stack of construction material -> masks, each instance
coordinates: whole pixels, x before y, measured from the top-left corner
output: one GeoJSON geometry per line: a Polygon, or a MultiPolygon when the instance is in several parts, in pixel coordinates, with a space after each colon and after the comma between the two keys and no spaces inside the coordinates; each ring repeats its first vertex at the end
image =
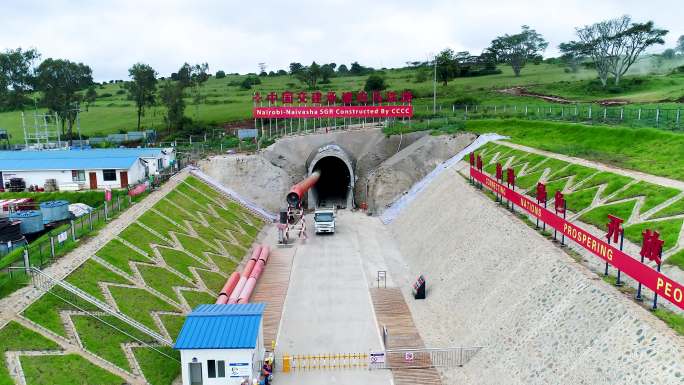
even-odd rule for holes
{"type": "Polygon", "coordinates": [[[26,190],[26,183],[23,178],[11,178],[9,181],[8,191],[13,192],[22,192],[26,190]]]}
{"type": "Polygon", "coordinates": [[[256,245],[252,252],[251,256],[241,273],[233,272],[222,289],[217,299],[216,304],[223,304],[248,303],[257,281],[264,269],[270,253],[270,248],[266,245],[256,245]]]}
{"type": "Polygon", "coordinates": [[[48,179],[45,181],[44,188],[45,192],[52,192],[57,191],[59,190],[56,179],[48,179]]]}

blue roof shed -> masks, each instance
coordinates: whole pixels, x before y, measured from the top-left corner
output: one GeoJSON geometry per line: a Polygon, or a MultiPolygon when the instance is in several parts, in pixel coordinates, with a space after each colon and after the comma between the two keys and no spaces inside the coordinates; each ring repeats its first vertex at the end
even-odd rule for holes
{"type": "Polygon", "coordinates": [[[247,349],[256,348],[265,304],[261,303],[249,303],[247,304],[232,304],[200,305],[193,310],[187,317],[174,346],[175,349],[247,349]]]}
{"type": "Polygon", "coordinates": [[[159,157],[163,149],[155,148],[130,148],[116,149],[99,149],[65,150],[23,151],[0,151],[0,171],[59,170],[98,169],[129,169],[134,162],[140,158],[159,157]]]}

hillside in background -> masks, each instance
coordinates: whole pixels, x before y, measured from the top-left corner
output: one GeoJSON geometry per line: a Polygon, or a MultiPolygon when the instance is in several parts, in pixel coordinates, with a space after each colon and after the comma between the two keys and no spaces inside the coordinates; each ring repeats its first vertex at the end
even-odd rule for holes
{"type": "MultiPolygon", "coordinates": [[[[556,100],[531,96],[521,96],[519,92],[557,96],[569,102],[585,103],[617,100],[648,105],[659,104],[665,107],[679,106],[684,96],[684,73],[670,70],[680,62],[672,61],[656,70],[646,63],[635,67],[630,76],[626,77],[620,87],[599,87],[594,70],[582,69],[578,73],[567,72],[562,64],[528,64],[523,70],[520,77],[515,77],[509,66],[500,66],[501,74],[452,79],[446,86],[437,84],[437,102],[447,108],[454,104],[502,104],[552,105],[556,100]]],[[[288,75],[260,77],[261,83],[250,89],[243,89],[240,85],[247,75],[229,75],[220,79],[213,76],[200,88],[203,100],[196,105],[191,95],[187,94],[185,115],[201,126],[211,125],[216,126],[224,123],[249,120],[251,116],[252,96],[255,91],[265,94],[271,91],[280,92],[286,90],[299,91],[307,88],[295,78],[288,75]]],[[[136,130],[136,109],[133,101],[128,100],[122,82],[96,86],[97,100],[81,113],[81,131],[83,135],[96,136],[136,130]]],[[[404,68],[383,70],[374,72],[383,76],[390,90],[411,89],[414,93],[417,113],[426,113],[432,104],[432,75],[429,69],[404,68]]],[[[321,84],[317,89],[324,91],[355,91],[363,88],[367,76],[332,77],[329,84],[321,84]]],[[[22,119],[20,110],[0,113],[0,128],[9,130],[12,143],[23,143],[22,119]]],[[[156,106],[147,110],[142,122],[144,129],[154,129],[163,134],[167,131],[164,119],[166,112],[162,106],[156,106]]],[[[33,127],[33,110],[26,110],[25,115],[26,125],[33,127]]]]}

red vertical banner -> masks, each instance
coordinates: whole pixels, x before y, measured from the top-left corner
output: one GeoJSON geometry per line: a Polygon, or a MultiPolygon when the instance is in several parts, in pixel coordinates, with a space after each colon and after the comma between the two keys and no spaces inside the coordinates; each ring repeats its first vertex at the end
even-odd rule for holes
{"type": "MultiPolygon", "coordinates": [[[[534,217],[538,218],[548,225],[575,242],[581,247],[612,265],[637,281],[680,308],[684,310],[684,286],[678,282],[634,258],[589,232],[546,209],[527,197],[500,183],[476,169],[471,167],[470,172],[471,177],[489,189],[496,192],[534,217]]],[[[651,236],[642,249],[643,256],[657,263],[661,261],[663,241],[651,236]]],[[[563,196],[556,196],[557,200],[563,196]]]]}

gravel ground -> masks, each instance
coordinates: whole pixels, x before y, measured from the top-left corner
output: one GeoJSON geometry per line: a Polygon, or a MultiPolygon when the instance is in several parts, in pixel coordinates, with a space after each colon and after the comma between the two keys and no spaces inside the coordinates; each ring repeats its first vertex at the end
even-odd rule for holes
{"type": "Polygon", "coordinates": [[[433,182],[390,226],[406,263],[388,262],[393,281],[402,287],[417,325],[427,345],[433,347],[462,346],[484,346],[483,350],[466,366],[443,371],[446,384],[684,384],[684,339],[659,320],[572,259],[563,251],[471,187],[454,169],[450,169],[433,182]],[[425,274],[428,286],[428,298],[424,301],[413,300],[408,292],[411,279],[420,273],[425,274]]]}

